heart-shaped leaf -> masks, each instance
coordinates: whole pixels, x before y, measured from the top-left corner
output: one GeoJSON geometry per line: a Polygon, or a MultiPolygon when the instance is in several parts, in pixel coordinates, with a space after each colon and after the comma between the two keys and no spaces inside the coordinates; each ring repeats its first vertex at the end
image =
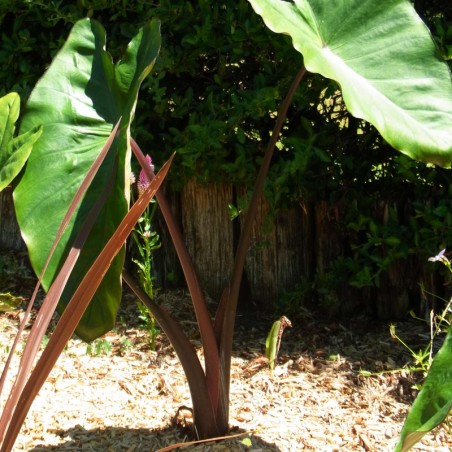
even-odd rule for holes
{"type": "MultiPolygon", "coordinates": [[[[21,132],[28,132],[39,124],[43,124],[43,133],[30,156],[23,176],[14,193],[16,212],[23,237],[28,249],[33,268],[39,275],[56,233],[74,195],[117,121],[122,118],[117,137],[56,250],[43,280],[43,287],[49,289],[80,227],[117,165],[115,185],[99,216],[83,249],[79,260],[70,277],[59,306],[61,312],[80,282],[129,209],[130,161],[130,124],[134,113],[139,87],[152,68],[160,48],[160,25],[156,20],[146,24],[128,46],[122,60],[115,64],[105,49],[106,40],[104,28],[97,21],[86,19],[75,24],[65,44],[31,94],[21,126],[21,132]]],[[[75,332],[85,340],[92,340],[112,328],[121,297],[121,273],[124,257],[124,250],[116,257],[75,332]]]]}
{"type": "Polygon", "coordinates": [[[392,146],[413,158],[450,167],[452,160],[452,84],[448,66],[437,58],[435,45],[427,28],[416,13],[410,2],[406,0],[295,0],[291,2],[279,0],[249,0],[256,12],[262,16],[267,26],[275,32],[290,34],[294,47],[303,55],[305,67],[311,72],[318,73],[339,83],[348,109],[355,116],[371,122],[392,146]]]}
{"type": "Polygon", "coordinates": [[[20,107],[20,96],[16,93],[10,93],[0,99],[0,191],[7,187],[19,173],[25,164],[36,141],[42,133],[42,126],[37,126],[26,133],[14,138],[15,125],[19,115],[20,107]]]}

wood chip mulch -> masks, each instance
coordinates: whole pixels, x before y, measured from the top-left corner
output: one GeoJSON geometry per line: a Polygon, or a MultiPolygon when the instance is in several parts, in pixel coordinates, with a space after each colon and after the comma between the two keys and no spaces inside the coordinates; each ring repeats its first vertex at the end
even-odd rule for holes
{"type": "MultiPolygon", "coordinates": [[[[277,366],[272,374],[264,357],[265,339],[274,319],[252,319],[246,316],[238,318],[232,369],[230,416],[231,438],[188,445],[178,450],[203,451],[389,451],[394,449],[408,409],[416,393],[414,387],[420,376],[401,370],[364,378],[359,373],[360,369],[377,372],[399,369],[410,362],[410,356],[399,342],[390,338],[388,324],[374,324],[364,319],[353,320],[346,325],[342,322],[319,322],[310,314],[292,320],[293,327],[284,332],[277,366]]],[[[117,328],[89,346],[75,337],[71,339],[34,403],[19,436],[14,451],[157,451],[178,443],[193,441],[189,391],[180,363],[164,335],[159,335],[155,352],[149,348],[149,334],[138,324],[135,301],[130,299],[120,315],[117,328]]],[[[184,325],[189,336],[202,354],[193,317],[187,315],[190,300],[182,291],[160,295],[161,301],[184,325]]],[[[452,451],[451,426],[447,423],[425,436],[413,451],[452,451]]],[[[22,311],[0,314],[0,360],[5,363],[8,347],[12,343],[22,311]]],[[[428,341],[428,327],[415,319],[397,324],[397,333],[415,348],[423,347],[428,341]]]]}

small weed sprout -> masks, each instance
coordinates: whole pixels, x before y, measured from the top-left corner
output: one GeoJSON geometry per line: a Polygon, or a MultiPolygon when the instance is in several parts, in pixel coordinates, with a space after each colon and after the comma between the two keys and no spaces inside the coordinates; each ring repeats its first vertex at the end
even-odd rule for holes
{"type": "Polygon", "coordinates": [[[126,353],[127,352],[132,349],[133,345],[131,341],[127,338],[122,338],[121,341],[119,348],[119,352],[121,356],[125,355],[126,353]]]}
{"type": "Polygon", "coordinates": [[[394,324],[390,324],[390,334],[392,338],[398,340],[410,353],[414,363],[407,368],[411,372],[417,372],[422,371],[425,377],[431,364],[432,359],[432,355],[431,351],[433,339],[433,337],[427,346],[424,349],[420,349],[417,353],[403,341],[396,333],[396,328],[394,324]]]}
{"type": "Polygon", "coordinates": [[[110,343],[107,339],[98,339],[88,344],[86,350],[86,354],[92,357],[97,356],[97,357],[102,355],[107,356],[111,353],[112,349],[112,347],[110,343]]]}
{"type": "Polygon", "coordinates": [[[138,302],[137,305],[139,312],[138,317],[143,327],[149,336],[149,345],[151,350],[155,350],[156,339],[160,331],[157,327],[156,322],[154,317],[148,308],[142,302],[138,302]]]}
{"type": "Polygon", "coordinates": [[[42,342],[42,346],[45,347],[46,347],[49,341],[49,337],[46,333],[43,337],[42,342]]]}
{"type": "MultiPolygon", "coordinates": [[[[403,370],[411,372],[422,372],[425,379],[432,363],[434,351],[434,343],[439,334],[447,332],[451,325],[452,311],[452,298],[439,314],[435,314],[433,310],[430,311],[429,319],[430,331],[430,339],[427,345],[422,349],[416,352],[399,337],[396,332],[396,328],[394,324],[390,324],[390,336],[398,341],[408,350],[412,357],[413,363],[402,369],[396,369],[382,372],[372,373],[361,369],[360,374],[364,376],[370,376],[385,373],[393,373],[403,370]]],[[[452,268],[451,263],[445,255],[446,248],[435,256],[428,259],[431,262],[440,262],[444,264],[452,275],[452,268]]],[[[409,315],[418,320],[425,321],[424,319],[418,318],[412,310],[409,315]]],[[[421,385],[415,385],[418,390],[421,385]]]]}

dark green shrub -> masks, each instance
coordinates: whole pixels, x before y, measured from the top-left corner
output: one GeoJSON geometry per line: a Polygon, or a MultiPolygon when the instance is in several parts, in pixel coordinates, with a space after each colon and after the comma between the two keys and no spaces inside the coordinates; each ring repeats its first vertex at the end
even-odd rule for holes
{"type": "MultiPolygon", "coordinates": [[[[147,1],[80,0],[75,2],[22,0],[0,3],[1,40],[0,45],[0,95],[16,90],[25,102],[31,89],[67,36],[72,25],[81,17],[90,16],[100,20],[108,29],[111,40],[106,44],[116,58],[138,27],[151,17],[156,16],[162,21],[162,49],[152,77],[145,81],[137,110],[134,135],[158,165],[173,151],[178,153],[169,178],[174,188],[181,188],[186,179],[195,175],[199,181],[228,180],[237,185],[251,184],[275,117],[276,110],[301,62],[301,57],[293,48],[288,38],[270,33],[245,0],[227,0],[222,2],[173,0],[147,1]]],[[[443,246],[451,246],[450,175],[448,171],[417,163],[397,154],[387,146],[371,126],[349,116],[344,110],[335,84],[313,75],[299,89],[291,107],[266,186],[266,195],[276,213],[279,208],[308,203],[326,202],[334,212],[332,223],[344,245],[339,256],[332,256],[327,268],[320,268],[309,289],[302,291],[311,297],[314,291],[330,304],[338,303],[345,286],[353,289],[380,288],[380,276],[399,263],[413,258],[417,269],[443,246]]],[[[416,1],[416,5],[434,33],[443,58],[450,59],[452,42],[451,8],[439,2],[416,1]]]]}

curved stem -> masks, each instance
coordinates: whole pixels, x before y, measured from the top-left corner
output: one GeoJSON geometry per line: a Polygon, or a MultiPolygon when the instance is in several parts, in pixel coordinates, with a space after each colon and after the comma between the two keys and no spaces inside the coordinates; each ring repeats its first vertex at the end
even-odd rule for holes
{"type": "Polygon", "coordinates": [[[195,349],[185,334],[180,326],[165,309],[156,304],[138,284],[134,280],[124,268],[122,275],[123,279],[141,301],[145,304],[157,321],[169,339],[175,351],[178,356],[185,373],[189,387],[193,405],[194,420],[198,435],[202,438],[216,436],[219,434],[216,424],[212,421],[215,417],[209,395],[205,374],[197,355],[195,349]]]}
{"type": "Polygon", "coordinates": [[[292,100],[294,94],[299,84],[307,72],[303,65],[295,77],[281,106],[273,132],[266,149],[263,160],[255,185],[253,194],[245,219],[243,228],[240,237],[236,253],[233,273],[230,285],[225,289],[220,302],[215,320],[215,333],[220,346],[220,357],[222,368],[222,374],[225,385],[222,398],[226,410],[229,397],[229,379],[231,362],[232,344],[236,312],[241,282],[246,256],[250,242],[253,222],[255,219],[259,204],[263,191],[265,180],[268,173],[275,146],[279,137],[281,130],[287,115],[287,111],[292,100]]]}
{"type": "MultiPolygon", "coordinates": [[[[156,195],[157,202],[163,215],[180,261],[191,297],[196,316],[204,350],[207,386],[214,413],[216,413],[219,401],[220,391],[220,363],[219,359],[218,344],[214,332],[213,326],[195,269],[185,244],[179,227],[175,220],[168,202],[163,193],[159,190],[156,195]]],[[[156,177],[146,160],[143,153],[133,138],[131,138],[131,143],[132,149],[140,164],[150,180],[156,177]]],[[[222,434],[227,427],[223,419],[217,420],[213,420],[219,427],[219,433],[222,434]]],[[[191,377],[187,374],[187,380],[191,377]]]]}

